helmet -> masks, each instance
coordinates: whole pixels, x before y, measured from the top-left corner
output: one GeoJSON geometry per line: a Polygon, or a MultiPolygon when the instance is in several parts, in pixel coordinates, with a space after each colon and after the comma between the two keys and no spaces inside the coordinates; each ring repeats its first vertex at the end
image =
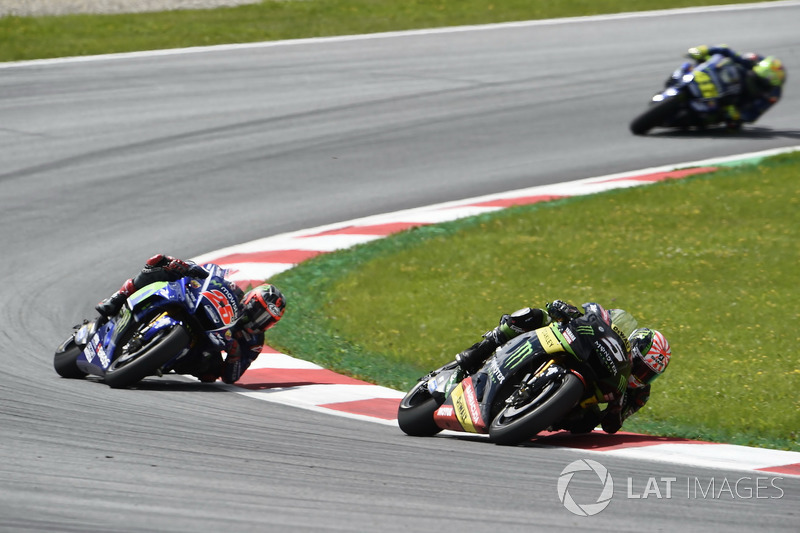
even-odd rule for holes
{"type": "Polygon", "coordinates": [[[782,86],[785,81],[786,73],[781,61],[773,56],[768,56],[756,64],[752,70],[758,77],[767,81],[771,86],[778,87],[782,86]]]}
{"type": "Polygon", "coordinates": [[[241,322],[244,330],[252,334],[257,334],[265,331],[275,325],[281,318],[285,309],[285,299],[281,291],[271,284],[263,284],[249,291],[244,298],[241,322]]]}
{"type": "Polygon", "coordinates": [[[628,386],[634,388],[644,387],[653,381],[664,372],[668,365],[671,357],[671,348],[664,335],[655,330],[647,328],[639,328],[632,333],[629,339],[631,345],[632,367],[631,374],[628,381],[628,386]]]}

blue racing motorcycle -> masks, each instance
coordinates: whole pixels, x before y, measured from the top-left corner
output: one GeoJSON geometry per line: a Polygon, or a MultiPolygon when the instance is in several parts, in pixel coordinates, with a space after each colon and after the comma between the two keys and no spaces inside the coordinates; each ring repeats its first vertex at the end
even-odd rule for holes
{"type": "Polygon", "coordinates": [[[685,62],[670,76],[665,85],[665,89],[652,97],[649,108],[631,122],[630,127],[631,132],[637,135],[643,135],[655,127],[687,129],[701,129],[723,123],[725,119],[725,107],[737,100],[742,91],[743,80],[741,70],[730,58],[717,54],[710,57],[707,61],[695,66],[690,62],[685,62]]]}
{"type": "Polygon", "coordinates": [[[112,388],[130,387],[149,375],[160,376],[169,372],[191,374],[208,365],[208,356],[221,350],[232,335],[230,330],[240,317],[240,304],[231,283],[224,278],[228,271],[214,264],[206,264],[201,266],[209,273],[205,279],[185,277],[173,282],[156,282],[142,288],[130,296],[119,314],[106,320],[101,318],[78,325],[71,336],[57,348],[54,358],[54,368],[59,375],[66,378],[83,378],[89,375],[99,376],[112,388]]]}

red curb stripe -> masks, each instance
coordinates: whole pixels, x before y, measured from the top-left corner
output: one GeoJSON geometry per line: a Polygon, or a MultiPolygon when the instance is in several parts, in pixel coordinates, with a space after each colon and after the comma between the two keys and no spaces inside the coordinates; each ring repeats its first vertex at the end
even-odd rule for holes
{"type": "Polygon", "coordinates": [[[346,402],[342,402],[319,405],[323,407],[330,409],[349,413],[375,417],[387,420],[396,420],[400,399],[388,398],[374,398],[376,399],[361,400],[346,402]]]}
{"type": "Polygon", "coordinates": [[[330,230],[314,234],[302,236],[303,237],[315,237],[333,235],[379,235],[384,236],[420,226],[427,225],[427,223],[409,222],[397,222],[391,223],[362,226],[350,226],[343,228],[330,230]]]}
{"type": "Polygon", "coordinates": [[[713,172],[719,169],[716,167],[699,167],[694,168],[640,175],[620,178],[616,178],[595,182],[596,183],[605,183],[623,181],[629,181],[652,182],[662,181],[668,179],[678,179],[693,175],[713,172]]]}
{"type": "Polygon", "coordinates": [[[294,369],[274,368],[250,369],[235,384],[251,390],[294,387],[309,385],[326,384],[369,385],[366,382],[345,376],[326,369],[294,369]]]}
{"type": "Polygon", "coordinates": [[[267,345],[263,345],[261,350],[261,354],[276,354],[283,355],[282,353],[275,349],[267,345]]]}
{"type": "Polygon", "coordinates": [[[497,199],[473,204],[469,204],[470,206],[485,207],[499,207],[503,208],[507,207],[525,205],[555,200],[567,197],[566,196],[560,195],[536,195],[532,196],[513,198],[497,199]]]}
{"type": "Polygon", "coordinates": [[[243,253],[236,253],[218,258],[214,262],[218,264],[253,263],[278,263],[297,264],[326,252],[310,250],[291,250],[278,250],[243,253]]]}
{"type": "Polygon", "coordinates": [[[800,476],[800,463],[794,463],[796,464],[791,464],[779,466],[762,468],[756,470],[774,473],[792,475],[800,476]]]}

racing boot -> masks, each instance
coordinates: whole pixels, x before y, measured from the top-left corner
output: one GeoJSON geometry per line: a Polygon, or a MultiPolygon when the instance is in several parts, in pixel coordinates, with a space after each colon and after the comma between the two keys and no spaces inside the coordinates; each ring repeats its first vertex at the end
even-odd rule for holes
{"type": "Polygon", "coordinates": [[[725,116],[725,125],[727,130],[732,132],[740,130],[742,126],[742,120],[740,111],[734,105],[730,105],[725,108],[724,112],[725,116]]]}
{"type": "Polygon", "coordinates": [[[472,374],[478,370],[482,366],[484,362],[496,349],[507,341],[507,335],[498,327],[484,334],[482,341],[474,344],[469,348],[457,354],[455,358],[460,367],[468,374],[472,374]]]}
{"type": "Polygon", "coordinates": [[[117,314],[118,314],[128,297],[136,291],[136,288],[132,279],[128,279],[123,285],[120,290],[98,304],[95,308],[98,313],[106,319],[117,314]]]}
{"type": "Polygon", "coordinates": [[[497,346],[492,339],[485,339],[473,345],[469,348],[457,354],[455,359],[459,366],[468,374],[472,374],[478,370],[486,359],[493,353],[497,346]]]}

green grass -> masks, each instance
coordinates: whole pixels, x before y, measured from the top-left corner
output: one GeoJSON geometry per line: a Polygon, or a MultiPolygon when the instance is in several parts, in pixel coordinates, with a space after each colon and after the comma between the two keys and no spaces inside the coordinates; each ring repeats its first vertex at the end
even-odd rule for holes
{"type": "MultiPolygon", "coordinates": [[[[651,0],[410,0],[300,0],[296,1],[265,1],[260,4],[210,10],[190,10],[153,13],[0,18],[0,61],[9,61],[195,46],[367,33],[471,24],[477,24],[650,10],[655,7],[651,0]]],[[[746,3],[752,0],[666,0],[656,6],[662,8],[746,3]]]]}
{"type": "Polygon", "coordinates": [[[449,360],[496,323],[502,313],[560,298],[579,303],[590,301],[630,310],[642,324],[660,329],[671,342],[674,356],[668,372],[655,383],[650,403],[624,426],[629,430],[718,441],[800,450],[800,364],[797,296],[800,285],[800,181],[800,154],[792,154],[693,178],[522,207],[450,223],[419,228],[363,246],[318,257],[272,279],[289,295],[289,312],[279,326],[270,332],[270,344],[291,354],[373,382],[405,390],[423,373],[449,360]]]}

